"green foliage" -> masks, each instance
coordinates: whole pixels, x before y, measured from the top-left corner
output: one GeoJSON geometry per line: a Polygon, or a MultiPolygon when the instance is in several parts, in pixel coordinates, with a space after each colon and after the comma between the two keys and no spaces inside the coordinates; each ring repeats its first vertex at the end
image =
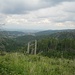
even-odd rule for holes
{"type": "Polygon", "coordinates": [[[0,56],[0,75],[75,75],[75,58],[74,60],[61,58],[52,58],[44,57],[36,55],[37,56],[33,55],[24,55],[20,53],[10,53],[12,54],[7,54],[4,56],[0,56]]]}
{"type": "Polygon", "coordinates": [[[0,50],[2,50],[8,52],[14,52],[18,50],[19,48],[23,46],[23,44],[21,44],[12,39],[8,38],[2,38],[2,40],[0,42],[0,50]]]}
{"type": "Polygon", "coordinates": [[[52,38],[49,38],[45,39],[38,41],[38,45],[37,49],[38,47],[37,52],[42,54],[43,55],[50,57],[59,57],[59,59],[62,55],[64,58],[75,58],[75,39],[68,39],[70,38],[66,39],[68,38],[62,39],[52,38]]]}

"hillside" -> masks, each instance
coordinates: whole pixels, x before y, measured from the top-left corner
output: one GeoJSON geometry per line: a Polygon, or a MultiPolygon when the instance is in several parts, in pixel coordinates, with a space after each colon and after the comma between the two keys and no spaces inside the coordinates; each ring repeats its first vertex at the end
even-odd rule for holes
{"type": "Polygon", "coordinates": [[[40,33],[39,36],[37,32],[35,35],[29,35],[21,36],[14,39],[18,42],[24,43],[28,43],[27,42],[37,39],[35,40],[40,40],[46,38],[58,38],[62,39],[69,38],[75,38],[75,30],[64,30],[66,31],[63,30],[59,31],[61,30],[56,31],[58,30],[52,31],[51,30],[49,31],[38,32],[40,33]],[[44,34],[43,35],[43,33],[44,33],[44,34]],[[45,34],[46,33],[48,34],[45,34]],[[41,34],[41,35],[40,36],[40,34],[41,34]]]}
{"type": "Polygon", "coordinates": [[[38,36],[45,35],[49,35],[60,32],[75,32],[75,29],[71,29],[73,30],[69,29],[67,30],[49,30],[37,32],[35,35],[37,36],[38,34],[38,36]]]}
{"type": "Polygon", "coordinates": [[[23,44],[19,43],[13,39],[9,38],[0,38],[0,50],[8,52],[12,52],[17,51],[21,46],[22,48],[23,44]]]}
{"type": "Polygon", "coordinates": [[[0,75],[64,75],[62,74],[67,75],[75,75],[75,60],[62,58],[51,58],[45,57],[38,55],[34,56],[36,55],[25,55],[21,53],[11,53],[9,54],[8,52],[8,54],[4,56],[0,56],[0,75]]]}
{"type": "Polygon", "coordinates": [[[59,50],[57,49],[61,50],[65,50],[63,49],[67,50],[71,50],[72,51],[73,50],[74,51],[75,46],[74,48],[75,44],[75,34],[74,30],[68,30],[70,31],[66,31],[60,32],[61,31],[47,35],[38,35],[40,36],[36,35],[38,36],[32,35],[30,35],[18,36],[14,38],[11,38],[7,37],[9,38],[6,37],[2,38],[4,37],[0,38],[0,47],[4,47],[2,48],[5,49],[7,51],[19,51],[19,50],[23,52],[25,52],[22,50],[25,50],[26,52],[27,48],[27,43],[31,41],[36,39],[38,42],[37,53],[43,52],[42,51],[46,53],[45,51],[47,50],[48,52],[49,49],[52,50],[50,49],[55,50],[59,50]],[[70,44],[71,42],[71,46],[70,44]],[[65,46],[66,44],[66,48],[65,46]]]}
{"type": "Polygon", "coordinates": [[[70,31],[72,32],[68,31],[64,31],[62,32],[58,32],[50,35],[50,37],[58,38],[62,39],[67,38],[71,38],[69,39],[75,38],[75,31],[70,31]]]}
{"type": "Polygon", "coordinates": [[[1,37],[5,37],[9,38],[7,37],[11,38],[15,38],[16,37],[25,35],[25,33],[24,32],[14,31],[0,31],[0,35],[1,37]]]}
{"type": "Polygon", "coordinates": [[[75,34],[74,30],[72,31],[66,31],[53,33],[46,35],[38,35],[36,36],[32,35],[28,35],[18,36],[14,38],[6,37],[4,36],[0,37],[0,75],[75,75],[75,34]],[[35,40],[37,40],[37,49],[36,53],[38,54],[34,55],[30,52],[33,51],[33,47],[30,48],[29,54],[27,54],[27,43],[33,40],[37,39],[35,40]]]}

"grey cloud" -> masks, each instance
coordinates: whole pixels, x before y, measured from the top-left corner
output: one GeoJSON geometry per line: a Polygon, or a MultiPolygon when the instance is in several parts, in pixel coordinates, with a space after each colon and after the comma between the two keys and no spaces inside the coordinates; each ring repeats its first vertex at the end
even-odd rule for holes
{"type": "Polygon", "coordinates": [[[49,2],[55,4],[57,4],[63,2],[70,2],[75,1],[75,0],[42,0],[40,1],[49,2]]]}
{"type": "Polygon", "coordinates": [[[75,14],[75,9],[71,9],[73,8],[64,10],[64,12],[73,13],[75,14]]]}
{"type": "Polygon", "coordinates": [[[25,13],[25,14],[29,12],[30,11],[35,10],[40,8],[42,6],[34,5],[29,5],[34,3],[28,2],[25,0],[18,0],[14,1],[16,0],[10,0],[12,1],[8,0],[7,1],[3,0],[4,1],[1,0],[0,3],[0,11],[1,13],[10,14],[21,14],[25,13]],[[28,5],[28,3],[29,3],[29,4],[28,5]]]}
{"type": "MultiPolygon", "coordinates": [[[[1,7],[0,11],[1,13],[10,14],[21,14],[22,13],[23,15],[25,8],[25,6],[23,2],[13,1],[8,1],[10,0],[5,1],[3,0],[2,4],[1,2],[0,5],[0,9],[1,7]]],[[[25,14],[27,12],[26,10],[25,14]]]]}
{"type": "Polygon", "coordinates": [[[62,20],[64,19],[57,20],[54,20],[54,22],[61,23],[59,22],[63,23],[67,21],[75,22],[75,19],[69,19],[71,18],[67,19],[62,20]]]}
{"type": "Polygon", "coordinates": [[[10,6],[8,6],[2,10],[2,13],[9,14],[22,14],[20,13],[24,14],[22,13],[27,13],[27,11],[24,12],[25,9],[24,6],[20,5],[21,6],[15,6],[14,8],[14,5],[12,9],[12,7],[8,8],[10,6]]]}
{"type": "Polygon", "coordinates": [[[75,1],[75,0],[41,0],[41,2],[47,3],[48,6],[48,3],[50,7],[51,6],[58,5],[59,3],[66,2],[70,2],[75,1]]]}
{"type": "Polygon", "coordinates": [[[56,17],[55,16],[55,20],[54,18],[53,21],[59,23],[63,23],[68,21],[75,22],[75,17],[71,16],[69,16],[67,17],[58,19],[60,18],[56,17]]]}
{"type": "Polygon", "coordinates": [[[75,1],[75,0],[36,0],[38,1],[37,4],[35,0],[35,2],[31,2],[34,0],[10,0],[12,1],[8,0],[0,0],[0,13],[11,14],[25,14],[29,12],[30,11],[31,11],[43,8],[50,7],[57,5],[62,2],[69,1],[75,1]]]}

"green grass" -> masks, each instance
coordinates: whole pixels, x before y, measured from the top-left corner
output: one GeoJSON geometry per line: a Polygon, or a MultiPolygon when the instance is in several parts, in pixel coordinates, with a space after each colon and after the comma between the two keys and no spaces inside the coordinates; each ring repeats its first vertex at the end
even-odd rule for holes
{"type": "Polygon", "coordinates": [[[75,75],[75,58],[74,60],[62,58],[50,58],[37,55],[26,55],[19,53],[9,53],[11,54],[8,53],[4,56],[0,56],[0,75],[75,75]]]}

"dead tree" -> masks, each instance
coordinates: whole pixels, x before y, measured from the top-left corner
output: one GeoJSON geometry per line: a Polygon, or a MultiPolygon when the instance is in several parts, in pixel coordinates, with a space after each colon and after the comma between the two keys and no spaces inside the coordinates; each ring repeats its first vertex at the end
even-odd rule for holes
{"type": "Polygon", "coordinates": [[[33,41],[35,42],[28,42],[27,53],[28,54],[32,54],[36,55],[37,47],[37,40],[33,41]]]}

